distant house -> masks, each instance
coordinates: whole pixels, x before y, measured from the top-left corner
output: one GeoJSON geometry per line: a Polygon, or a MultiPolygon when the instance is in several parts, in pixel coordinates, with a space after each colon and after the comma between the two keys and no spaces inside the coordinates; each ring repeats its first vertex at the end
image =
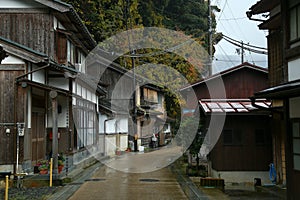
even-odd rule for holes
{"type": "Polygon", "coordinates": [[[254,94],[253,99],[254,104],[259,98],[266,98],[273,102],[270,111],[272,111],[274,129],[273,134],[274,147],[273,151],[274,157],[274,164],[277,170],[278,184],[286,184],[287,190],[287,199],[299,199],[300,193],[299,187],[300,181],[300,116],[299,108],[300,106],[300,72],[299,68],[300,62],[300,46],[299,42],[300,36],[299,28],[300,26],[299,15],[300,1],[286,0],[288,1],[270,0],[260,0],[252,6],[247,13],[250,20],[256,20],[261,15],[269,16],[258,25],[260,29],[268,30],[268,61],[270,85],[267,89],[258,92],[254,94]]]}
{"type": "Polygon", "coordinates": [[[14,173],[22,171],[33,172],[33,167],[39,159],[46,159],[53,154],[53,142],[55,126],[57,120],[58,153],[64,153],[68,158],[68,163],[65,167],[71,169],[89,156],[88,148],[98,148],[98,134],[99,130],[97,117],[99,97],[103,96],[107,93],[104,88],[96,83],[74,80],[86,71],[85,67],[82,63],[87,54],[95,47],[96,43],[91,36],[72,6],[58,0],[52,1],[24,0],[1,1],[0,10],[0,18],[2,22],[0,29],[1,56],[0,73],[0,79],[1,83],[0,90],[1,95],[0,100],[0,126],[1,130],[0,149],[0,171],[14,171],[14,173]],[[57,116],[53,118],[54,113],[57,112],[57,116]]]}
{"type": "MultiPolygon", "coordinates": [[[[225,179],[225,182],[253,182],[255,178],[261,178],[263,182],[269,182],[268,169],[269,171],[269,165],[272,161],[272,144],[270,128],[270,118],[268,112],[258,111],[258,108],[253,107],[249,98],[256,92],[266,88],[268,84],[268,70],[248,63],[247,62],[214,75],[183,89],[187,100],[189,99],[189,90],[193,89],[199,101],[201,126],[201,133],[211,139],[211,150],[207,156],[210,163],[210,167],[209,171],[211,176],[225,179]],[[220,133],[214,133],[211,135],[206,135],[210,126],[216,126],[222,122],[218,120],[212,121],[212,115],[223,116],[225,117],[224,125],[220,133]],[[217,80],[222,80],[224,85],[225,95],[225,99],[221,94],[222,86],[217,84],[217,80]],[[209,91],[219,91],[220,96],[212,98],[209,91]],[[216,143],[212,144],[214,139],[216,139],[216,143]]],[[[259,104],[263,107],[268,108],[270,103],[262,99],[259,104]]]]}
{"type": "Polygon", "coordinates": [[[88,65],[88,71],[99,71],[95,74],[99,74],[101,70],[106,69],[101,74],[100,81],[107,86],[107,93],[101,100],[99,104],[100,115],[99,116],[99,124],[104,124],[104,126],[100,126],[99,133],[99,138],[103,138],[105,139],[100,141],[104,143],[105,151],[108,155],[112,155],[116,149],[123,151],[130,147],[133,151],[133,145],[135,134],[137,134],[138,149],[141,146],[148,147],[153,134],[158,134],[160,140],[159,145],[165,145],[165,139],[164,126],[169,124],[165,123],[166,114],[164,106],[164,95],[161,89],[155,85],[147,83],[144,78],[136,74],[136,83],[133,82],[133,73],[114,63],[104,68],[101,60],[95,61],[94,59],[92,64],[88,65]],[[136,114],[134,114],[133,105],[136,107],[136,114]],[[136,87],[135,94],[133,94],[133,88],[136,87]]]}

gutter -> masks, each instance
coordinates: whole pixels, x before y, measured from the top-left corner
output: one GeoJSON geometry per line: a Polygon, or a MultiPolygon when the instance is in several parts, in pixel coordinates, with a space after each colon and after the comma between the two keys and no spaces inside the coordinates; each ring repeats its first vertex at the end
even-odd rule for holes
{"type": "Polygon", "coordinates": [[[246,14],[249,20],[263,22],[264,22],[268,20],[264,20],[256,18],[252,18],[253,14],[252,11],[247,11],[246,14]]]}
{"type": "Polygon", "coordinates": [[[282,111],[274,109],[270,108],[272,107],[267,108],[256,104],[256,98],[253,96],[248,98],[251,100],[251,105],[256,108],[262,110],[275,113],[282,113],[282,111]]]}

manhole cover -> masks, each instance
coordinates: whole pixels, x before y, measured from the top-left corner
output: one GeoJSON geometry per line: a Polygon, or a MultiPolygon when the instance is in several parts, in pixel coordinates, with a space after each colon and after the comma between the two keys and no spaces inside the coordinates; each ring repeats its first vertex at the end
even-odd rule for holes
{"type": "Polygon", "coordinates": [[[159,182],[159,180],[157,179],[149,179],[145,178],[147,179],[140,179],[141,182],[159,182]]]}
{"type": "Polygon", "coordinates": [[[68,183],[68,185],[80,185],[84,183],[76,182],[71,182],[73,183],[68,183]]]}
{"type": "Polygon", "coordinates": [[[100,178],[96,178],[94,179],[89,179],[85,180],[86,182],[89,181],[96,181],[94,182],[101,181],[105,181],[107,179],[100,178]]]}

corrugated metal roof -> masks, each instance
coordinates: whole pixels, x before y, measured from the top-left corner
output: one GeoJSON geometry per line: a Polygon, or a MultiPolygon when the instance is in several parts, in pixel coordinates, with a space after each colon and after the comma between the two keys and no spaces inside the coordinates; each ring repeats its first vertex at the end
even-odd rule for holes
{"type": "MultiPolygon", "coordinates": [[[[200,107],[205,113],[219,112],[226,113],[235,113],[250,112],[257,109],[257,108],[252,105],[250,99],[201,99],[200,101],[199,99],[200,107]]],[[[262,107],[269,108],[271,104],[271,102],[264,99],[256,100],[256,104],[262,107]]]]}

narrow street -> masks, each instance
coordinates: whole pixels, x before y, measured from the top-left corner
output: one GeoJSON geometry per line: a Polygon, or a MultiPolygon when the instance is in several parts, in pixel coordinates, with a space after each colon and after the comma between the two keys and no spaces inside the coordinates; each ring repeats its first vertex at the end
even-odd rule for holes
{"type": "Polygon", "coordinates": [[[143,173],[131,173],[121,172],[106,166],[101,166],[90,179],[86,180],[84,184],[71,196],[70,200],[76,200],[87,199],[91,200],[95,199],[106,199],[104,200],[113,199],[126,199],[135,200],[141,199],[145,200],[149,199],[188,199],[182,190],[174,175],[169,168],[164,168],[153,172],[143,173]]]}

